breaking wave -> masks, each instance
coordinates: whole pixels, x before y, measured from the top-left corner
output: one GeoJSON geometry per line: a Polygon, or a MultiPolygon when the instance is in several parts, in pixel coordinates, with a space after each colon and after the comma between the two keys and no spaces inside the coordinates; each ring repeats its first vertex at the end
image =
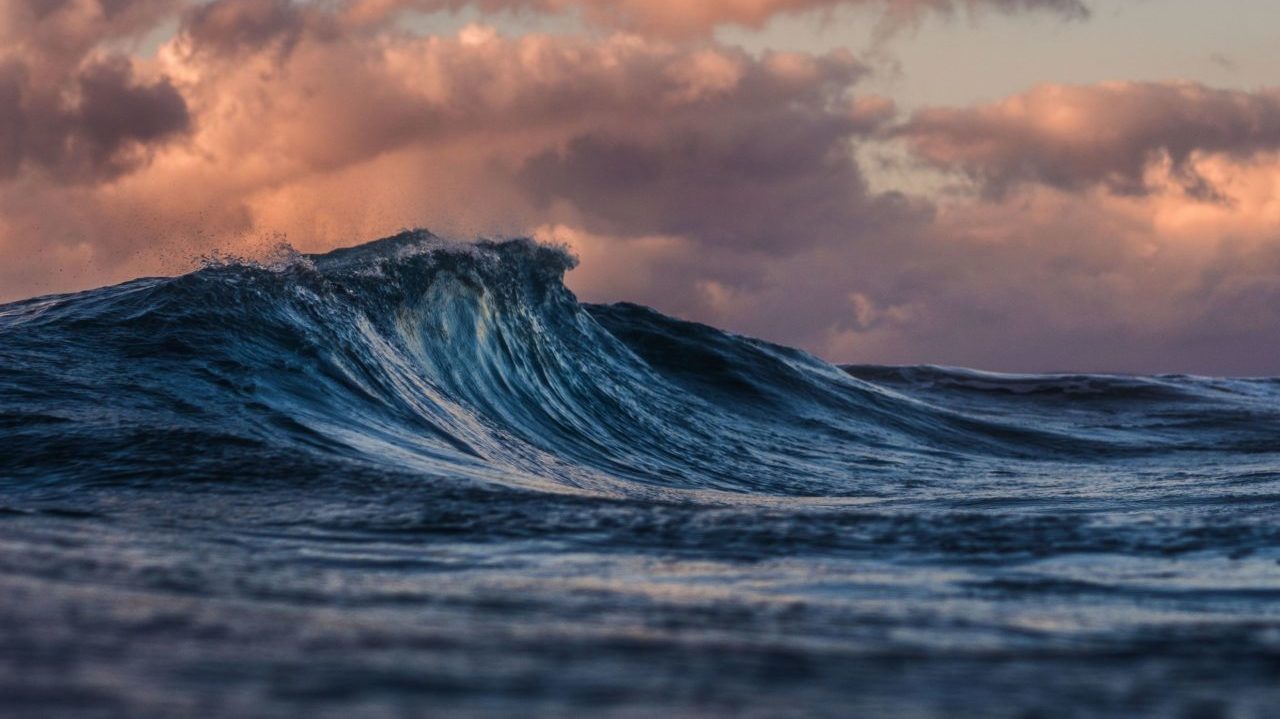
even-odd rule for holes
{"type": "Polygon", "coordinates": [[[937,368],[834,367],[802,352],[671,318],[637,305],[581,305],[561,281],[575,261],[566,251],[525,240],[462,245],[416,231],[329,254],[291,257],[271,265],[220,261],[183,277],[143,280],[80,294],[37,299],[4,307],[0,319],[7,341],[0,357],[1,427],[23,436],[7,470],[66,481],[163,475],[163,481],[276,472],[261,456],[289,455],[291,464],[344,462],[547,489],[642,496],[686,489],[784,496],[891,496],[903,471],[916,479],[948,473],[956,461],[1072,459],[1186,450],[1241,451],[1276,437],[1276,417],[1250,412],[1275,397],[1275,385],[1263,382],[1085,376],[1010,376],[937,368]],[[1057,410],[1066,403],[1109,409],[1107,422],[1076,423],[1057,410]],[[1158,416],[1125,411],[1149,401],[1167,405],[1158,416]]]}

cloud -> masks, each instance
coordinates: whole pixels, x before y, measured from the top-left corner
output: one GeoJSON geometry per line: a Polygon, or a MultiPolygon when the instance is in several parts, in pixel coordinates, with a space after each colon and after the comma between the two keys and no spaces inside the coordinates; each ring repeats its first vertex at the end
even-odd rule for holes
{"type": "MultiPolygon", "coordinates": [[[[578,210],[577,224],[595,232],[585,244],[598,256],[603,245],[618,248],[634,271],[650,279],[631,298],[738,331],[792,343],[844,361],[907,363],[923,361],[1011,370],[1176,371],[1227,374],[1276,374],[1275,349],[1280,323],[1280,151],[1266,137],[1267,91],[1253,94],[1203,89],[1180,95],[1190,108],[1167,102],[1156,114],[1167,121],[1186,117],[1190,130],[1117,121],[1119,102],[1100,102],[1074,108],[1073,126],[1087,130],[1075,150],[1100,164],[1081,163],[1061,182],[1034,174],[1018,177],[1016,192],[925,198],[875,193],[856,183],[857,171],[845,155],[825,166],[815,151],[791,148],[784,131],[745,132],[761,146],[717,154],[715,142],[685,146],[674,135],[668,143],[620,149],[617,143],[578,140],[531,163],[542,188],[578,210]],[[755,164],[751,154],[771,149],[794,160],[806,179],[834,166],[839,173],[788,192],[790,175],[783,165],[755,164]],[[643,232],[671,238],[664,254],[639,252],[643,232]],[[752,181],[776,177],[777,192],[754,194],[752,181]],[[1142,187],[1132,191],[1112,177],[1129,170],[1142,187]],[[1142,140],[1148,148],[1125,155],[1114,148],[1142,140]],[[1187,190],[1190,176],[1212,191],[1211,197],[1187,190]],[[737,169],[738,163],[765,168],[758,176],[737,169]],[[1175,139],[1200,138],[1181,153],[1175,139]]],[[[780,121],[820,148],[864,141],[858,131],[826,136],[796,119],[780,121]]],[[[1027,153],[1037,148],[1011,129],[991,136],[1027,153]]],[[[583,282],[590,299],[610,299],[609,283],[583,282]]],[[[717,135],[728,147],[737,142],[733,130],[717,135]]],[[[563,229],[549,236],[576,239],[563,229]]]]}
{"type": "Polygon", "coordinates": [[[184,14],[181,31],[195,48],[216,53],[233,53],[241,49],[257,50],[274,43],[280,43],[285,52],[298,40],[308,25],[316,20],[332,18],[329,14],[309,11],[304,7],[289,0],[217,0],[194,6],[184,14]]]}
{"type": "Polygon", "coordinates": [[[116,177],[144,163],[154,148],[189,130],[191,121],[184,99],[166,76],[142,77],[131,57],[102,49],[101,45],[142,33],[174,6],[157,0],[99,2],[95,0],[27,0],[6,5],[0,29],[0,109],[0,181],[13,178],[25,168],[48,173],[62,182],[88,182],[116,177]]]}
{"type": "MultiPolygon", "coordinates": [[[[164,271],[174,257],[216,244],[254,243],[261,234],[282,231],[305,249],[319,249],[420,223],[451,232],[521,233],[545,225],[569,223],[581,232],[688,233],[691,244],[714,243],[785,253],[787,244],[870,224],[875,211],[848,144],[892,119],[892,102],[850,92],[866,68],[846,53],[753,55],[712,44],[689,45],[633,35],[505,37],[482,25],[469,26],[453,37],[417,36],[363,24],[351,25],[321,5],[266,6],[238,0],[220,0],[188,11],[179,33],[147,68],[155,83],[122,83],[123,65],[109,65],[114,74],[87,74],[103,88],[123,87],[148,116],[131,123],[108,103],[88,103],[98,146],[148,145],[150,163],[114,163],[73,190],[26,167],[7,191],[12,213],[0,239],[7,249],[31,247],[29,232],[37,228],[47,243],[89,247],[80,277],[119,278],[126,273],[164,271]],[[582,192],[591,170],[650,175],[645,200],[629,210],[618,181],[591,197],[582,192]],[[715,207],[737,208],[743,218],[730,223],[710,216],[715,207]],[[55,220],[38,215],[52,204],[70,208],[55,220]],[[638,222],[652,210],[668,216],[649,228],[638,222]],[[173,93],[181,100],[187,124],[173,122],[179,115],[173,93]],[[790,225],[775,218],[792,212],[790,225]],[[176,131],[183,141],[164,143],[176,131]]],[[[26,271],[5,288],[17,293],[63,281],[26,271]]]]}
{"type": "Polygon", "coordinates": [[[771,55],[758,62],[745,62],[732,92],[717,92],[697,103],[698,111],[675,115],[666,112],[660,125],[617,124],[608,128],[593,128],[530,158],[522,166],[516,178],[542,209],[569,206],[588,232],[693,236],[704,243],[784,255],[810,243],[872,231],[878,223],[896,221],[900,207],[890,199],[873,197],[853,156],[853,139],[872,132],[892,116],[892,108],[876,97],[850,99],[846,92],[860,74],[859,66],[844,55],[816,58],[771,55]]]}
{"type": "Polygon", "coordinates": [[[1036,183],[1063,189],[1077,190],[1100,185],[1119,193],[1142,194],[1152,191],[1147,175],[1153,163],[1167,162],[1189,192],[1207,197],[1214,191],[1194,171],[1193,159],[1199,154],[1222,153],[1241,160],[1260,152],[1280,149],[1280,90],[1250,92],[1215,89],[1192,83],[1144,83],[1118,82],[1087,86],[1044,85],[994,104],[970,108],[935,108],[918,111],[897,131],[918,158],[936,167],[959,171],[979,182],[988,192],[999,193],[1021,184],[1036,183]]]}
{"type": "Polygon", "coordinates": [[[1046,11],[1070,18],[1085,17],[1089,12],[1084,0],[697,0],[354,0],[349,6],[349,16],[368,21],[404,9],[431,11],[476,8],[485,12],[538,13],[561,14],[575,12],[594,25],[657,36],[684,37],[709,34],[718,27],[733,26],[759,29],[774,17],[807,13],[828,13],[845,8],[868,7],[883,13],[886,21],[893,25],[916,22],[925,13],[953,15],[963,10],[973,14],[985,11],[1007,12],[1046,11]]]}
{"type": "MultiPolygon", "coordinates": [[[[757,58],[735,48],[682,46],[625,34],[599,39],[532,35],[510,39],[483,25],[467,26],[455,37],[418,37],[348,28],[336,33],[324,10],[295,8],[294,15],[269,14],[270,22],[228,10],[211,34],[202,22],[217,10],[210,5],[188,21],[168,52],[172,74],[183,78],[186,95],[205,122],[196,141],[212,158],[235,152],[241,169],[261,169],[263,181],[276,182],[316,172],[332,172],[405,147],[441,146],[475,140],[480,148],[492,140],[495,161],[522,164],[524,152],[548,152],[569,138],[602,127],[629,141],[651,140],[685,129],[694,131],[753,122],[755,116],[771,116],[779,104],[791,107],[794,115],[833,125],[820,139],[885,122],[892,110],[881,101],[854,105],[845,93],[866,69],[844,52],[823,56],[772,54],[757,58]],[[288,53],[281,54],[274,38],[290,37],[288,53]],[[236,18],[250,17],[250,30],[239,30],[236,18]],[[233,41],[250,36],[261,40],[256,46],[233,41]],[[504,138],[520,147],[502,151],[504,138]]],[[[244,2],[221,0],[230,9],[244,2]]]]}
{"type": "MultiPolygon", "coordinates": [[[[748,53],[703,37],[672,31],[507,36],[478,23],[449,36],[414,35],[365,4],[216,1],[204,4],[70,0],[4,6],[19,25],[0,62],[0,253],[0,291],[6,299],[191,268],[191,257],[216,248],[246,255],[285,237],[303,251],[319,251],[420,225],[451,235],[528,234],[574,246],[584,261],[568,280],[585,300],[636,300],[679,315],[810,349],[839,361],[948,363],[1017,370],[1067,369],[1275,373],[1280,306],[1280,151],[1270,133],[1272,96],[1183,85],[1131,84],[1062,89],[1056,101],[1038,100],[1041,89],[985,107],[924,110],[901,122],[892,100],[860,91],[866,67],[849,54],[748,53]],[[985,195],[884,192],[868,181],[857,158],[884,138],[897,138],[927,166],[970,174],[988,191],[985,195]],[[121,54],[159,22],[178,19],[180,29],[151,58],[121,54]],[[1213,192],[1188,192],[1191,177],[1213,192]]],[[[748,5],[710,3],[726,22],[749,22],[748,5]]],[[[906,3],[898,11],[960,10],[966,3],[906,3]]],[[[763,3],[769,12],[811,9],[817,4],[763,3]]],[[[665,4],[611,6],[658,14],[665,4]]],[[[990,10],[1032,9],[1033,3],[988,4],[990,10]]]]}
{"type": "Polygon", "coordinates": [[[69,107],[29,109],[20,122],[26,126],[22,143],[28,147],[27,158],[65,178],[116,177],[139,164],[148,147],[190,130],[190,119],[184,100],[167,78],[149,82],[137,80],[128,59],[116,56],[85,65],[73,80],[76,98],[69,107]]]}
{"type": "Polygon", "coordinates": [[[0,37],[6,50],[28,56],[38,56],[47,61],[77,60],[104,41],[133,37],[154,29],[158,23],[169,17],[185,4],[185,0],[8,0],[0,8],[0,37]]]}

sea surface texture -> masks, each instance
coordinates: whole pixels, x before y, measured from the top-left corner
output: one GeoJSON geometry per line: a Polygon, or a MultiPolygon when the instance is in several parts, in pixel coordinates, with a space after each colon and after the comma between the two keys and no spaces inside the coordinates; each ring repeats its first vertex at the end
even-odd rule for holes
{"type": "Polygon", "coordinates": [[[627,305],[581,305],[561,281],[574,262],[565,252],[526,241],[455,245],[418,231],[324,255],[289,255],[272,264],[214,261],[194,273],[0,306],[0,715],[19,717],[1177,717],[1280,717],[1280,380],[1070,375],[1014,376],[932,367],[835,367],[804,353],[627,305]]]}

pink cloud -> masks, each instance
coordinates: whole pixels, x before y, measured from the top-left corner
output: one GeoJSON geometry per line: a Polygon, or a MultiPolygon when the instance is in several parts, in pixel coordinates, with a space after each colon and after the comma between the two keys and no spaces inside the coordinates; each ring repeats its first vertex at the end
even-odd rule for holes
{"type": "Polygon", "coordinates": [[[166,76],[147,77],[127,55],[106,50],[102,44],[140,34],[174,7],[169,3],[150,1],[99,3],[87,0],[80,2],[14,2],[3,8],[0,25],[0,180],[13,177],[27,168],[67,181],[81,182],[118,176],[144,163],[155,146],[169,141],[189,130],[190,120],[185,101],[166,76]]]}
{"type": "MultiPolygon", "coordinates": [[[[0,190],[10,212],[0,240],[9,251],[32,250],[33,242],[90,248],[67,255],[85,262],[75,283],[178,268],[175,259],[214,245],[254,244],[259,236],[283,231],[305,249],[318,249],[415,224],[466,232],[524,232],[543,224],[605,216],[561,201],[562,188],[540,188],[532,170],[562,160],[580,163],[586,158],[559,153],[589,146],[594,129],[608,128],[607,140],[623,148],[670,147],[673,142],[693,143],[694,155],[684,171],[731,181],[718,192],[725,202],[743,202],[750,184],[761,197],[770,167],[796,178],[795,196],[825,191],[832,207],[863,192],[856,164],[840,157],[850,138],[888,120],[892,108],[881,99],[859,104],[846,94],[865,69],[847,54],[751,56],[737,49],[714,46],[687,46],[625,34],[603,38],[532,36],[506,38],[483,26],[468,27],[455,37],[420,37],[362,24],[353,26],[323,7],[223,0],[188,11],[180,34],[137,70],[157,79],[134,93],[170,87],[191,119],[181,142],[159,142],[155,107],[129,131],[158,140],[148,147],[150,163],[122,164],[84,187],[72,188],[28,167],[0,190]],[[759,140],[766,121],[782,131],[789,119],[799,123],[785,152],[759,140]],[[40,215],[51,203],[67,207],[55,221],[40,215]],[[735,138],[736,147],[716,140],[721,132],[735,138]]],[[[61,288],[66,265],[49,277],[25,267],[5,288],[14,295],[61,288]]],[[[711,227],[690,204],[668,224],[693,232],[700,243],[711,227]]],[[[115,142],[116,118],[103,111],[94,127],[104,143],[115,142]]],[[[654,199],[674,211],[673,168],[657,168],[668,193],[654,199]]],[[[757,231],[734,241],[758,244],[767,240],[757,231]]],[[[560,175],[572,185],[578,165],[560,175]]]]}
{"type": "Polygon", "coordinates": [[[1140,83],[1120,82],[1089,86],[1044,85],[994,104],[970,108],[937,108],[918,111],[898,131],[918,157],[935,166],[964,172],[995,193],[1029,181],[1073,190],[1101,184],[1119,192],[1140,193],[1150,190],[1145,175],[1153,163],[1169,162],[1190,192],[1212,192],[1193,171],[1192,157],[1199,153],[1221,153],[1244,159],[1258,152],[1280,149],[1280,90],[1250,92],[1215,89],[1192,83],[1140,83]]]}
{"type": "Polygon", "coordinates": [[[829,12],[845,8],[867,7],[881,12],[890,24],[913,22],[926,12],[951,15],[963,10],[973,13],[984,11],[1012,12],[1049,11],[1067,17],[1083,17],[1089,11],[1083,0],[700,0],[696,1],[682,0],[356,0],[349,5],[349,16],[368,21],[404,9],[432,10],[474,8],[487,12],[579,13],[590,23],[604,27],[670,37],[684,37],[707,34],[718,27],[731,26],[759,28],[776,16],[818,12],[829,12]]]}

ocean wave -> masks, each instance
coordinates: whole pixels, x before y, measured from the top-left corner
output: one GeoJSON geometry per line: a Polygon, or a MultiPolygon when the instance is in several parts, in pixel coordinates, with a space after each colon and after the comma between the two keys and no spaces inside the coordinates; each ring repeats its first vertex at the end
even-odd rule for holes
{"type": "Polygon", "coordinates": [[[576,261],[567,251],[526,240],[458,244],[417,231],[322,255],[285,254],[269,264],[220,259],[186,275],[16,303],[0,310],[2,421],[21,449],[7,457],[5,473],[61,481],[165,475],[164,481],[256,474],[251,465],[284,456],[301,470],[339,462],[546,490],[660,497],[670,492],[705,491],[774,496],[891,497],[895,478],[945,478],[960,463],[1023,459],[1076,461],[1179,450],[1237,449],[1275,437],[1274,386],[1171,377],[1011,376],[929,367],[847,367],[842,370],[803,352],[668,317],[635,304],[581,305],[562,281],[576,261]],[[1060,411],[1062,402],[1086,408],[1087,418],[1060,411]],[[1191,405],[1197,426],[1180,424],[1191,405]],[[1019,400],[1016,416],[1004,404],[1009,397],[1019,400]]]}
{"type": "Polygon", "coordinates": [[[282,249],[266,262],[211,256],[197,272],[0,306],[0,630],[8,639],[0,665],[0,692],[20,716],[393,716],[738,715],[750,705],[768,714],[955,716],[1043,714],[1046,707],[1081,707],[1088,716],[1200,716],[1205,690],[1222,697],[1223,716],[1270,716],[1280,638],[1275,587],[1280,579],[1280,384],[1274,380],[1069,374],[1010,375],[940,367],[834,366],[807,353],[670,317],[636,304],[582,305],[562,282],[575,261],[566,251],[525,240],[460,244],[415,232],[317,256],[282,249]]]}

